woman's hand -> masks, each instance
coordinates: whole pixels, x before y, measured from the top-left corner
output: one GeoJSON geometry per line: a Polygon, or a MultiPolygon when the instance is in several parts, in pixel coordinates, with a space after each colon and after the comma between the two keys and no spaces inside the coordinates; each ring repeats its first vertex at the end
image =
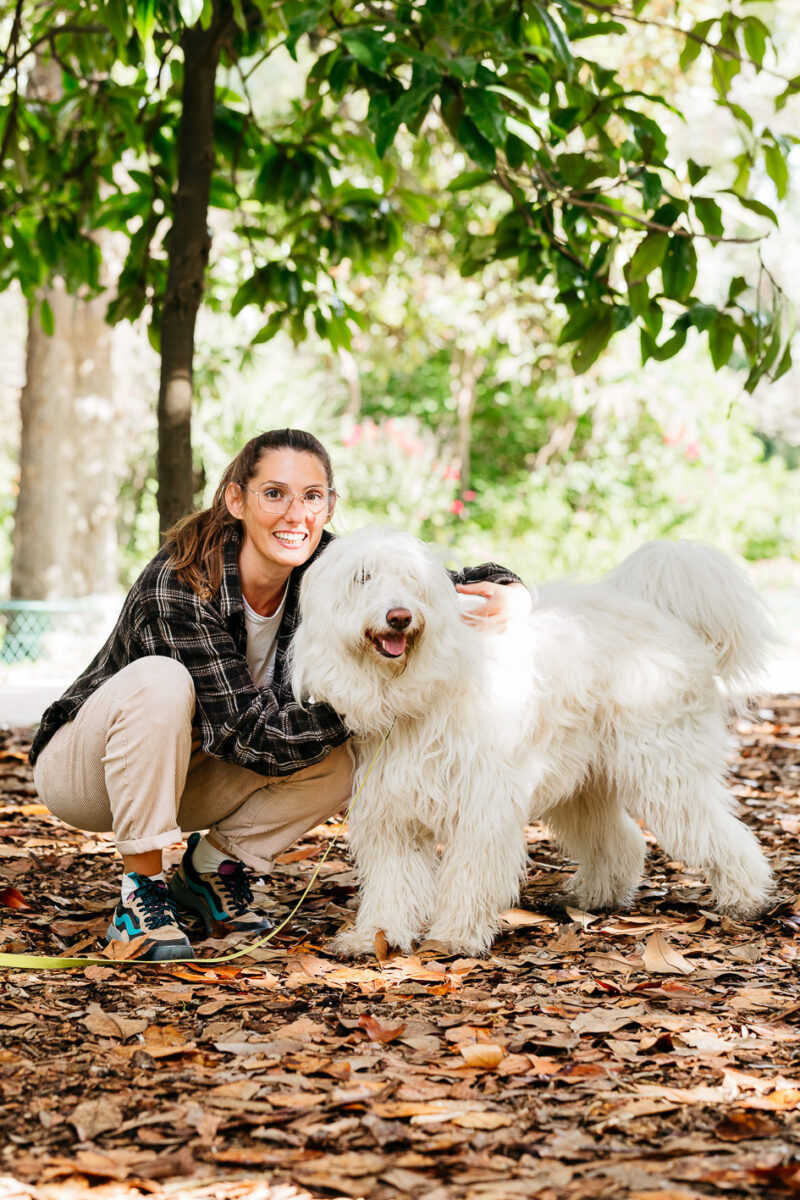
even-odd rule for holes
{"type": "Polygon", "coordinates": [[[520,619],[529,615],[532,605],[531,594],[522,583],[499,584],[486,581],[472,584],[456,585],[456,590],[461,594],[483,598],[483,603],[476,604],[474,608],[462,611],[462,619],[472,626],[495,632],[502,632],[507,628],[509,621],[520,619]]]}

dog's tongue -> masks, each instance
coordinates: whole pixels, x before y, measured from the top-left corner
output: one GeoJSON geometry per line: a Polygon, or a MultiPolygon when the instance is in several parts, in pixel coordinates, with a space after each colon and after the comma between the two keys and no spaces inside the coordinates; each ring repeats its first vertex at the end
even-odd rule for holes
{"type": "Polygon", "coordinates": [[[379,639],[381,647],[386,654],[390,656],[395,657],[402,655],[406,646],[406,638],[404,634],[383,635],[379,639]]]}

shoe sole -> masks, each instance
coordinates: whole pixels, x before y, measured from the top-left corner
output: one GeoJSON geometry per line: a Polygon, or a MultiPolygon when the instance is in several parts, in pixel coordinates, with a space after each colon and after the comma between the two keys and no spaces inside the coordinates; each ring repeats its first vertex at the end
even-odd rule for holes
{"type": "MultiPolygon", "coordinates": [[[[151,943],[153,948],[146,953],[138,956],[138,961],[172,961],[186,959],[194,959],[194,954],[191,946],[188,942],[184,945],[172,945],[155,942],[151,943]]],[[[128,943],[133,939],[116,928],[112,922],[106,932],[107,941],[117,941],[123,943],[128,943]]]]}

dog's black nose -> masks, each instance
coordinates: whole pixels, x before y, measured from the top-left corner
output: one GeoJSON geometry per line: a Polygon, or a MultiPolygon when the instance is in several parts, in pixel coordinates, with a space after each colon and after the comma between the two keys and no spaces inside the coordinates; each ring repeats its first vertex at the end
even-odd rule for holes
{"type": "Polygon", "coordinates": [[[398,630],[405,630],[410,624],[412,620],[412,615],[410,611],[404,608],[397,607],[392,609],[387,612],[386,617],[387,625],[392,628],[398,630]]]}

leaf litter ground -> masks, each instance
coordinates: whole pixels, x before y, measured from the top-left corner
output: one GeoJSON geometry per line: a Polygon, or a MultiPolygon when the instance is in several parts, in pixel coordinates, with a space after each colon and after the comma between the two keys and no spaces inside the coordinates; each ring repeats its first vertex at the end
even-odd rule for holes
{"type": "MultiPolygon", "coordinates": [[[[612,1198],[618,1200],[800,1196],[800,852],[800,697],[775,697],[754,721],[738,724],[731,746],[732,791],[774,861],[782,899],[762,921],[748,926],[714,914],[704,882],[651,846],[646,880],[631,913],[548,915],[547,900],[565,884],[570,870],[539,826],[529,829],[530,875],[518,908],[508,913],[490,959],[449,958],[433,943],[406,958],[378,943],[373,960],[345,964],[326,953],[327,938],[354,913],[355,881],[344,847],[335,846],[299,915],[277,940],[228,966],[98,965],[72,972],[7,971],[2,977],[0,1197],[57,1200],[179,1197],[183,1200],[317,1200],[335,1198],[457,1200],[612,1198]]],[[[62,955],[95,953],[117,895],[119,867],[109,838],[69,830],[49,815],[37,799],[26,757],[27,731],[0,731],[0,949],[62,955]]],[[[262,903],[279,917],[290,910],[335,831],[334,824],[316,830],[282,858],[270,880],[257,887],[262,903]]],[[[219,955],[232,947],[191,930],[198,954],[219,955]]]]}

